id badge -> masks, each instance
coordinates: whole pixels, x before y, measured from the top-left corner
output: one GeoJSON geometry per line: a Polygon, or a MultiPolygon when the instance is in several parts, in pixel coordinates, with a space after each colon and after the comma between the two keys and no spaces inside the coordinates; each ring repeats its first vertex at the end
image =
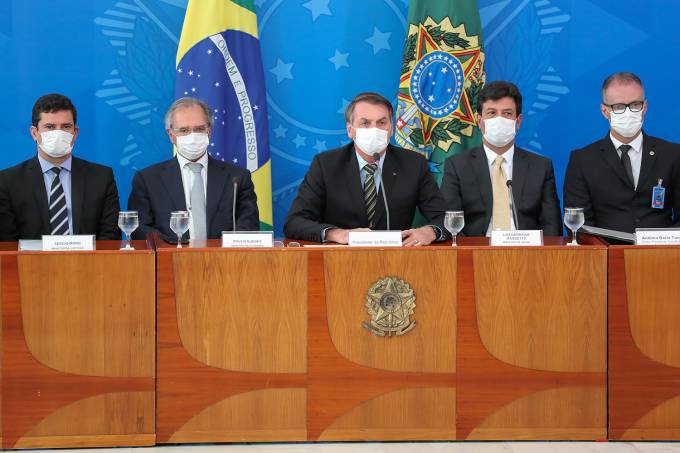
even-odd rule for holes
{"type": "Polygon", "coordinates": [[[651,207],[654,209],[664,209],[665,193],[665,187],[662,186],[662,179],[659,179],[657,186],[654,186],[652,190],[652,198],[651,207]]]}

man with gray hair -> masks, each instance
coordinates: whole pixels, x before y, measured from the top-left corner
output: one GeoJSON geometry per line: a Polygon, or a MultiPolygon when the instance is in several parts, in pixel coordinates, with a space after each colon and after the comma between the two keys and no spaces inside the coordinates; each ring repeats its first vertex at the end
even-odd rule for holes
{"type": "Polygon", "coordinates": [[[629,72],[619,72],[607,77],[603,83],[600,110],[610,127],[608,134],[603,139],[571,153],[564,184],[564,207],[583,207],[587,225],[632,233],[637,228],[661,228],[679,225],[680,205],[680,145],[647,135],[641,128],[648,106],[642,82],[638,76],[629,72]]]}
{"type": "Polygon", "coordinates": [[[191,211],[191,218],[188,238],[195,240],[215,239],[220,237],[223,230],[259,230],[259,218],[256,198],[250,172],[212,158],[207,152],[212,132],[213,118],[210,108],[206,103],[198,99],[186,97],[176,100],[170,107],[165,116],[165,127],[171,142],[176,146],[177,154],[175,158],[153,165],[136,173],[133,180],[127,209],[139,211],[139,227],[133,236],[142,240],[149,232],[158,231],[163,239],[176,241],[176,234],[169,228],[170,213],[174,211],[191,211]],[[232,207],[235,199],[236,207],[236,226],[232,220],[232,207]]]}

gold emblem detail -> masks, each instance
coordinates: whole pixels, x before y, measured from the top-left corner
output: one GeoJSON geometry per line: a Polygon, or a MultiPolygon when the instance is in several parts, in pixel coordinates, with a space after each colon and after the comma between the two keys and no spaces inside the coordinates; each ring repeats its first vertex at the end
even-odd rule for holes
{"type": "Polygon", "coordinates": [[[407,333],[415,327],[416,321],[410,318],[414,311],[416,296],[409,284],[402,280],[394,277],[385,277],[376,282],[368,291],[366,297],[366,307],[371,318],[370,322],[366,321],[362,323],[363,327],[378,336],[385,336],[390,337],[394,335],[398,336],[407,333]]]}

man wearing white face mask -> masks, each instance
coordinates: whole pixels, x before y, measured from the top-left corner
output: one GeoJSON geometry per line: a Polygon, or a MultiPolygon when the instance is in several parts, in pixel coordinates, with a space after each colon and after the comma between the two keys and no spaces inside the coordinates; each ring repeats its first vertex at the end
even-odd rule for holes
{"type": "Polygon", "coordinates": [[[44,235],[93,234],[99,239],[117,239],[121,236],[117,226],[119,207],[118,192],[111,168],[89,162],[72,156],[72,151],[79,132],[76,109],[70,99],[60,94],[48,94],[38,99],[33,106],[30,134],[37,147],[37,155],[18,165],[0,172],[0,241],[15,241],[19,239],[39,239],[44,235]]]}
{"type": "Polygon", "coordinates": [[[629,72],[619,72],[606,78],[602,87],[601,113],[608,122],[610,129],[606,137],[581,149],[572,152],[565,176],[564,189],[565,207],[584,207],[585,223],[593,226],[632,233],[636,228],[654,228],[678,226],[680,211],[680,146],[645,134],[641,127],[648,107],[643,85],[639,77],[629,72]]]}
{"type": "Polygon", "coordinates": [[[223,231],[240,230],[259,230],[259,217],[256,196],[249,171],[217,160],[209,156],[208,151],[212,132],[213,116],[209,106],[203,101],[193,98],[180,98],[171,105],[165,117],[166,132],[178,151],[176,157],[137,172],[134,176],[127,209],[139,211],[139,227],[132,237],[143,239],[150,232],[158,231],[163,239],[176,241],[176,235],[169,227],[170,213],[174,211],[191,211],[190,229],[185,236],[193,240],[218,239],[223,231]],[[232,212],[234,200],[236,200],[236,224],[234,227],[232,212]]]}
{"type": "Polygon", "coordinates": [[[427,161],[419,154],[389,145],[389,140],[393,132],[393,109],[391,103],[381,95],[374,93],[363,93],[356,96],[348,106],[345,113],[347,132],[352,143],[337,149],[318,154],[313,161],[290,208],[284,228],[286,237],[318,242],[334,242],[346,244],[350,230],[383,230],[387,228],[387,212],[384,204],[383,189],[389,208],[390,230],[402,230],[403,245],[408,246],[423,246],[439,240],[444,240],[448,235],[443,225],[443,199],[429,170],[427,161]],[[411,228],[417,206],[429,225],[418,228],[411,228]]]}
{"type": "Polygon", "coordinates": [[[483,134],[483,146],[464,151],[447,159],[441,191],[446,200],[448,210],[464,210],[465,226],[462,233],[469,236],[490,236],[492,230],[543,230],[544,235],[559,236],[562,232],[559,201],[557,197],[552,162],[548,159],[515,146],[515,135],[522,122],[522,97],[515,84],[503,81],[489,82],[482,90],[478,98],[477,122],[483,134]],[[510,191],[512,191],[517,217],[517,226],[512,213],[510,191]]]}

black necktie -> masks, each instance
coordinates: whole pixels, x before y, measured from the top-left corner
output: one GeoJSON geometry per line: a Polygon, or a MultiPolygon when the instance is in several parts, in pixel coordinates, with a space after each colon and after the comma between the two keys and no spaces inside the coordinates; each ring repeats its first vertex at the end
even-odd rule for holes
{"type": "Polygon", "coordinates": [[[64,190],[59,177],[61,170],[59,167],[54,167],[50,170],[55,174],[50,190],[49,201],[50,233],[52,235],[64,235],[69,234],[68,213],[64,190]]]}
{"type": "Polygon", "coordinates": [[[632,147],[629,145],[624,144],[619,147],[621,154],[620,158],[626,174],[631,185],[635,187],[634,179],[633,175],[631,162],[629,157],[628,152],[632,147]]]}
{"type": "Polygon", "coordinates": [[[376,201],[377,195],[374,178],[374,174],[378,166],[379,165],[375,164],[368,164],[363,167],[366,172],[366,177],[364,183],[364,197],[368,221],[368,227],[372,229],[375,227],[374,222],[376,201]]]}

